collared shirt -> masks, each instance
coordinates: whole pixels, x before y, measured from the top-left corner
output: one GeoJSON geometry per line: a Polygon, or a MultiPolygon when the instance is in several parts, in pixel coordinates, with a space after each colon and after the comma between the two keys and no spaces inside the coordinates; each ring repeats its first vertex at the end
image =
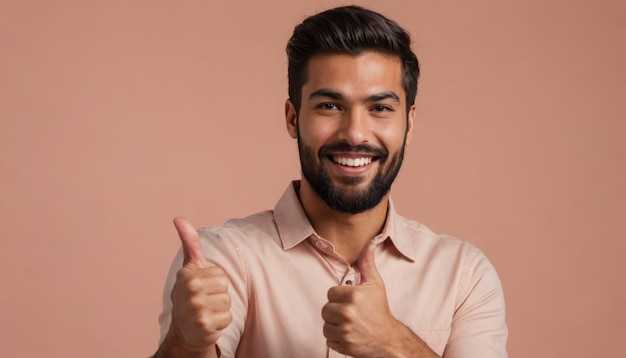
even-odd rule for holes
{"type": "MultiPolygon", "coordinates": [[[[327,290],[333,286],[360,284],[359,270],[335,252],[333,244],[316,234],[302,208],[292,183],[287,189],[273,210],[230,221],[222,226],[199,229],[200,239],[207,262],[222,267],[230,279],[232,323],[223,331],[218,343],[223,357],[346,357],[329,349],[322,331],[321,309],[327,302],[327,290]]],[[[448,358],[507,358],[506,347],[507,332],[503,294],[497,273],[484,255],[473,246],[448,236],[436,235],[423,225],[399,216],[390,199],[386,222],[382,232],[373,239],[378,243],[375,254],[375,262],[386,288],[390,309],[395,318],[404,323],[439,355],[448,358]]],[[[163,310],[159,318],[162,342],[170,326],[172,305],[170,295],[178,271],[182,264],[182,250],[179,250],[170,269],[163,294],[163,310]]]]}

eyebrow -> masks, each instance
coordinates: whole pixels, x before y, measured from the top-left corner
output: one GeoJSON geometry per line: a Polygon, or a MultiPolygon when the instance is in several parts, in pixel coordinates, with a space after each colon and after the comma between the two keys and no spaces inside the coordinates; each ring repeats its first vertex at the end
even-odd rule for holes
{"type": "Polygon", "coordinates": [[[387,91],[380,93],[371,95],[367,97],[367,101],[370,102],[375,102],[382,101],[387,99],[391,99],[395,101],[396,102],[400,103],[400,99],[398,95],[395,92],[391,91],[387,91]]]}
{"type": "Polygon", "coordinates": [[[317,90],[313,92],[308,96],[308,100],[312,100],[318,97],[325,97],[330,98],[336,100],[341,100],[344,98],[342,94],[336,91],[331,90],[326,88],[322,88],[317,90]]]}
{"type": "MultiPolygon", "coordinates": [[[[327,88],[323,88],[317,90],[313,92],[308,96],[308,100],[312,100],[319,97],[324,97],[339,101],[344,99],[344,96],[339,92],[327,88]]],[[[395,92],[391,91],[384,91],[386,92],[377,93],[369,96],[365,98],[365,102],[377,102],[389,99],[399,103],[401,102],[399,96],[395,92]]]]}

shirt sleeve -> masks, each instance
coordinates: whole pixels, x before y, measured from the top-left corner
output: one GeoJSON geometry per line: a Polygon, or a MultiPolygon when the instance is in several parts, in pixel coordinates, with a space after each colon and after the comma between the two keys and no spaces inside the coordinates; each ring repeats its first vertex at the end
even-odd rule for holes
{"type": "Polygon", "coordinates": [[[493,266],[482,252],[472,246],[465,260],[451,329],[451,333],[442,358],[507,358],[506,345],[508,331],[505,320],[505,305],[503,292],[500,280],[493,266]]]}
{"type": "MultiPolygon", "coordinates": [[[[226,272],[230,283],[228,291],[231,298],[231,306],[232,322],[222,333],[217,343],[220,349],[222,358],[234,357],[245,326],[250,291],[247,268],[241,252],[232,240],[217,228],[203,228],[198,231],[204,255],[209,265],[219,266],[226,272]]],[[[169,269],[162,296],[163,308],[159,316],[160,332],[160,345],[166,337],[171,321],[172,302],[170,295],[175,282],[178,270],[182,267],[183,255],[181,247],[177,253],[169,269]]]]}

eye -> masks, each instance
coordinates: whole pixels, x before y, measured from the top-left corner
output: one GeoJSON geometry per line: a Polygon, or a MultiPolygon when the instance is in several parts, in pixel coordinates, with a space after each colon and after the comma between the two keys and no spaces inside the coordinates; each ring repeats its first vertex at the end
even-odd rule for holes
{"type": "Polygon", "coordinates": [[[390,111],[394,111],[392,107],[386,105],[382,105],[381,104],[373,106],[372,110],[376,112],[383,112],[390,111]]]}
{"type": "Polygon", "coordinates": [[[325,110],[333,110],[338,109],[340,108],[336,105],[335,104],[326,102],[327,103],[321,103],[317,105],[317,108],[325,110]]]}

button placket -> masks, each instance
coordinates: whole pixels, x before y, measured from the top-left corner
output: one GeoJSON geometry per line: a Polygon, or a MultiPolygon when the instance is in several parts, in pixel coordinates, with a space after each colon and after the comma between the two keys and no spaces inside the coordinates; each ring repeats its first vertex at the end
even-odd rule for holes
{"type": "Polygon", "coordinates": [[[331,243],[322,238],[316,237],[311,244],[320,252],[322,257],[328,264],[332,270],[335,275],[337,284],[342,285],[342,278],[345,274],[346,264],[344,260],[335,252],[334,247],[331,243]]]}
{"type": "Polygon", "coordinates": [[[351,286],[355,285],[357,281],[356,272],[353,267],[350,266],[348,270],[344,276],[341,282],[341,285],[346,286],[351,286]]]}

